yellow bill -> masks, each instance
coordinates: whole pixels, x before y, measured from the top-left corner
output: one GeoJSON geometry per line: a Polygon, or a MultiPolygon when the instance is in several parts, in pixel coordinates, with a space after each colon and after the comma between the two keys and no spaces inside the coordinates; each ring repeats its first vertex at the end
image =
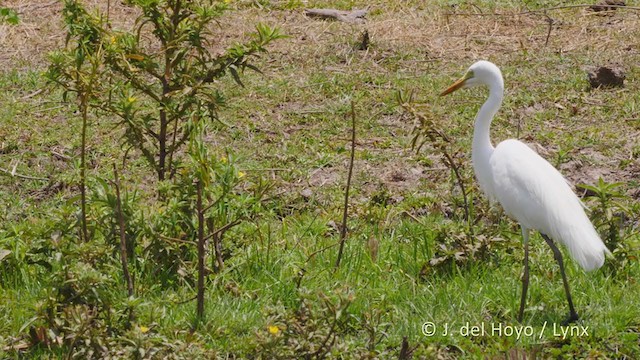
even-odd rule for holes
{"type": "Polygon", "coordinates": [[[461,78],[455,82],[450,86],[442,92],[441,91],[440,96],[444,96],[449,94],[463,87],[464,86],[466,81],[472,77],[473,77],[473,72],[469,71],[461,78]]]}

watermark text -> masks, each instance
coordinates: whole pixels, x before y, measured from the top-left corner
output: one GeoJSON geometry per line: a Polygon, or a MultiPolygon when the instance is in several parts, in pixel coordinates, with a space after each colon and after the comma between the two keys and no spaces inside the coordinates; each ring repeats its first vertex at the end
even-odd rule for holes
{"type": "Polygon", "coordinates": [[[545,334],[564,339],[571,337],[589,337],[589,326],[579,325],[562,325],[545,321],[542,326],[536,327],[529,325],[512,325],[499,322],[493,323],[484,322],[477,324],[473,324],[469,322],[456,323],[454,322],[437,324],[433,322],[424,322],[422,326],[422,334],[427,337],[440,336],[448,336],[453,335],[467,337],[514,337],[519,340],[526,337],[531,338],[535,337],[541,339],[545,334]]]}

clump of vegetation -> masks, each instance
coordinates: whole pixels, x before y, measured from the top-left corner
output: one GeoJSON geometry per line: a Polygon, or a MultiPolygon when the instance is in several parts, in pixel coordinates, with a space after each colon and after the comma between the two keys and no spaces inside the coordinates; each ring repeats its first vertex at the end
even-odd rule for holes
{"type": "MultiPolygon", "coordinates": [[[[223,271],[225,258],[233,252],[225,249],[224,236],[261,212],[260,206],[269,185],[258,177],[250,179],[238,168],[231,150],[222,148],[211,150],[205,140],[225,101],[219,80],[228,74],[241,86],[241,73],[246,69],[259,70],[249,62],[272,41],[281,37],[278,30],[260,24],[250,40],[215,55],[209,50],[215,38],[210,25],[226,10],[226,2],[169,0],[163,1],[130,0],[126,3],[142,12],[132,31],[117,30],[102,14],[91,15],[78,0],[65,0],[63,10],[67,34],[67,47],[51,54],[47,78],[62,88],[64,101],[74,95],[81,123],[79,172],[80,212],[72,205],[59,209],[56,229],[39,229],[41,237],[52,236],[53,242],[44,241],[28,251],[17,248],[0,251],[0,266],[19,271],[31,257],[48,270],[51,288],[37,315],[28,323],[30,347],[62,348],[70,355],[82,357],[107,356],[115,342],[133,336],[139,338],[128,342],[139,342],[143,327],[137,323],[135,310],[142,305],[140,289],[155,283],[166,288],[175,285],[187,285],[197,293],[196,326],[204,317],[204,293],[209,275],[223,271]],[[92,141],[88,136],[90,127],[104,126],[111,119],[118,119],[110,127],[124,135],[121,142],[130,148],[121,155],[126,159],[131,148],[144,159],[156,175],[155,199],[147,200],[136,190],[130,191],[113,161],[113,177],[87,175],[87,151],[92,141]],[[127,291],[118,291],[118,279],[111,276],[118,262],[127,291]],[[107,119],[97,122],[97,114],[107,119]],[[206,264],[208,253],[212,264],[206,264]]],[[[141,358],[146,357],[145,345],[138,345],[128,353],[141,358]]],[[[6,235],[3,242],[14,237],[6,235]]]]}
{"type": "Polygon", "coordinates": [[[620,201],[627,197],[621,190],[622,183],[607,183],[600,177],[598,181],[595,185],[582,184],[578,186],[586,191],[586,198],[594,198],[597,202],[597,206],[595,210],[592,214],[596,228],[605,230],[605,235],[604,240],[607,247],[612,251],[617,248],[621,239],[620,229],[624,219],[630,211],[628,207],[620,201]]]}
{"type": "Polygon", "coordinates": [[[81,142],[80,149],[79,180],[81,212],[81,238],[85,241],[89,241],[89,235],[87,227],[86,161],[87,139],[87,134],[89,122],[89,108],[96,105],[99,101],[100,95],[106,90],[102,82],[104,76],[103,61],[104,48],[100,40],[100,33],[95,23],[96,20],[91,18],[83,7],[75,1],[66,1],[64,11],[65,22],[68,30],[67,41],[75,41],[66,51],[54,52],[51,56],[52,63],[47,74],[48,78],[59,85],[64,89],[63,97],[66,101],[70,92],[76,95],[80,115],[82,123],[80,138],[81,142]]]}
{"type": "Polygon", "coordinates": [[[628,241],[633,235],[632,223],[637,217],[637,211],[629,204],[628,197],[623,190],[623,183],[618,182],[614,183],[609,183],[600,178],[597,183],[593,185],[583,184],[577,185],[581,188],[585,190],[585,198],[595,200],[595,205],[591,213],[591,217],[596,228],[600,233],[606,246],[612,253],[617,261],[617,264],[609,264],[609,267],[616,269],[622,269],[628,262],[637,260],[636,256],[632,254],[632,245],[628,241]]]}
{"type": "Polygon", "coordinates": [[[270,42],[281,37],[278,30],[259,23],[252,40],[231,47],[221,54],[214,55],[209,49],[213,46],[212,39],[220,38],[210,32],[210,24],[226,10],[226,1],[191,1],[177,0],[155,1],[131,0],[127,4],[137,7],[142,13],[131,32],[113,28],[104,16],[90,15],[76,0],[66,0],[63,13],[70,37],[77,40],[76,45],[53,54],[49,77],[68,91],[86,92],[85,87],[74,84],[85,79],[76,73],[88,56],[99,57],[102,72],[99,77],[100,83],[93,81],[87,86],[94,94],[79,96],[82,111],[83,97],[91,97],[91,108],[121,119],[118,124],[124,131],[124,141],[132,148],[140,152],[156,174],[159,181],[173,178],[178,161],[177,156],[199,121],[217,120],[218,109],[225,104],[224,96],[216,81],[229,73],[241,86],[240,73],[246,69],[259,70],[248,60],[261,53],[270,42]]]}
{"type": "Polygon", "coordinates": [[[340,353],[345,344],[340,339],[340,335],[348,332],[354,319],[349,312],[349,308],[353,300],[353,295],[346,289],[338,289],[333,295],[319,294],[320,304],[314,301],[315,296],[303,292],[298,308],[293,311],[288,311],[282,308],[275,309],[274,313],[269,316],[267,328],[259,332],[257,339],[262,356],[273,358],[299,358],[322,359],[333,353],[340,353]]]}
{"type": "Polygon", "coordinates": [[[442,128],[434,122],[432,118],[417,109],[413,103],[413,93],[406,93],[399,90],[396,94],[396,100],[408,117],[414,119],[415,123],[411,145],[414,150],[418,153],[427,143],[431,146],[440,154],[443,163],[451,172],[456,185],[459,189],[462,197],[463,203],[464,220],[467,221],[470,228],[472,223],[470,210],[471,206],[469,201],[470,187],[470,177],[464,174],[464,164],[460,155],[464,150],[455,146],[442,128]]]}
{"type": "Polygon", "coordinates": [[[448,216],[464,221],[464,225],[450,234],[448,230],[444,230],[438,238],[438,244],[435,255],[428,264],[424,264],[420,274],[423,276],[432,268],[452,269],[454,265],[460,265],[467,264],[480,259],[486,259],[490,245],[494,242],[492,238],[487,241],[487,236],[476,234],[476,223],[473,218],[483,209],[475,209],[477,205],[472,202],[474,188],[472,182],[473,178],[469,173],[464,154],[465,150],[448,136],[442,126],[435,122],[432,115],[419,110],[413,102],[413,94],[400,91],[396,92],[396,100],[404,112],[404,116],[414,120],[413,137],[411,143],[412,149],[419,153],[427,144],[441,157],[441,161],[450,172],[453,183],[448,202],[461,205],[463,216],[456,215],[455,210],[448,216]],[[462,197],[462,204],[458,201],[462,197]]]}
{"type": "Polygon", "coordinates": [[[18,13],[14,9],[6,7],[0,7],[0,23],[6,22],[7,23],[13,25],[15,25],[19,24],[20,20],[18,13]]]}

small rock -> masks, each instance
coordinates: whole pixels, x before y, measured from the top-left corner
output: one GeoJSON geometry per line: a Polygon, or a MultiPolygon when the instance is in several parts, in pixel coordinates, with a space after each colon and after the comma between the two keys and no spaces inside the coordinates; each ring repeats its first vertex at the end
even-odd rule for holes
{"type": "Polygon", "coordinates": [[[390,179],[390,181],[393,182],[402,182],[407,180],[407,178],[404,174],[399,171],[395,171],[391,174],[390,179]]]}
{"type": "Polygon", "coordinates": [[[413,175],[419,176],[419,175],[423,174],[423,170],[418,168],[411,168],[410,171],[413,175]]]}
{"type": "Polygon", "coordinates": [[[51,234],[51,238],[52,242],[56,245],[58,245],[61,238],[62,233],[58,229],[51,234]]]}
{"type": "Polygon", "coordinates": [[[571,115],[574,116],[578,114],[579,110],[579,108],[574,104],[572,104],[571,107],[571,115]]]}
{"type": "Polygon", "coordinates": [[[602,66],[588,73],[588,79],[592,88],[603,87],[622,87],[626,76],[623,69],[617,66],[602,66]]]}
{"type": "Polygon", "coordinates": [[[310,199],[313,195],[313,193],[311,189],[307,188],[304,188],[300,193],[301,196],[306,199],[310,199]]]}
{"type": "Polygon", "coordinates": [[[391,200],[393,204],[397,204],[400,203],[404,200],[404,196],[400,195],[395,195],[391,197],[391,200]]]}
{"type": "Polygon", "coordinates": [[[335,221],[331,220],[326,224],[327,226],[327,227],[336,232],[338,232],[340,231],[340,227],[335,221]]]}
{"type": "Polygon", "coordinates": [[[617,9],[618,8],[614,6],[626,6],[626,4],[624,0],[601,0],[596,4],[591,6],[590,9],[595,12],[606,11],[612,10],[612,11],[617,9]],[[615,5],[613,6],[606,6],[608,5],[615,5]]]}
{"type": "Polygon", "coordinates": [[[425,206],[418,208],[413,211],[413,215],[417,217],[421,217],[426,216],[430,214],[429,208],[428,208],[425,206]]]}

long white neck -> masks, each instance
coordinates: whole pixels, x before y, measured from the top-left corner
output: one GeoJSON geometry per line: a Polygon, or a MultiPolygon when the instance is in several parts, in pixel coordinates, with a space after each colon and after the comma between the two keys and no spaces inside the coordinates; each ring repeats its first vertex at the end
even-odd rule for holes
{"type": "Polygon", "coordinates": [[[502,77],[499,76],[489,83],[489,96],[487,100],[480,109],[475,120],[473,141],[472,148],[472,159],[474,170],[482,189],[490,198],[494,197],[492,186],[493,181],[490,171],[489,161],[494,150],[493,146],[490,139],[490,125],[502,102],[504,87],[502,77]]]}

